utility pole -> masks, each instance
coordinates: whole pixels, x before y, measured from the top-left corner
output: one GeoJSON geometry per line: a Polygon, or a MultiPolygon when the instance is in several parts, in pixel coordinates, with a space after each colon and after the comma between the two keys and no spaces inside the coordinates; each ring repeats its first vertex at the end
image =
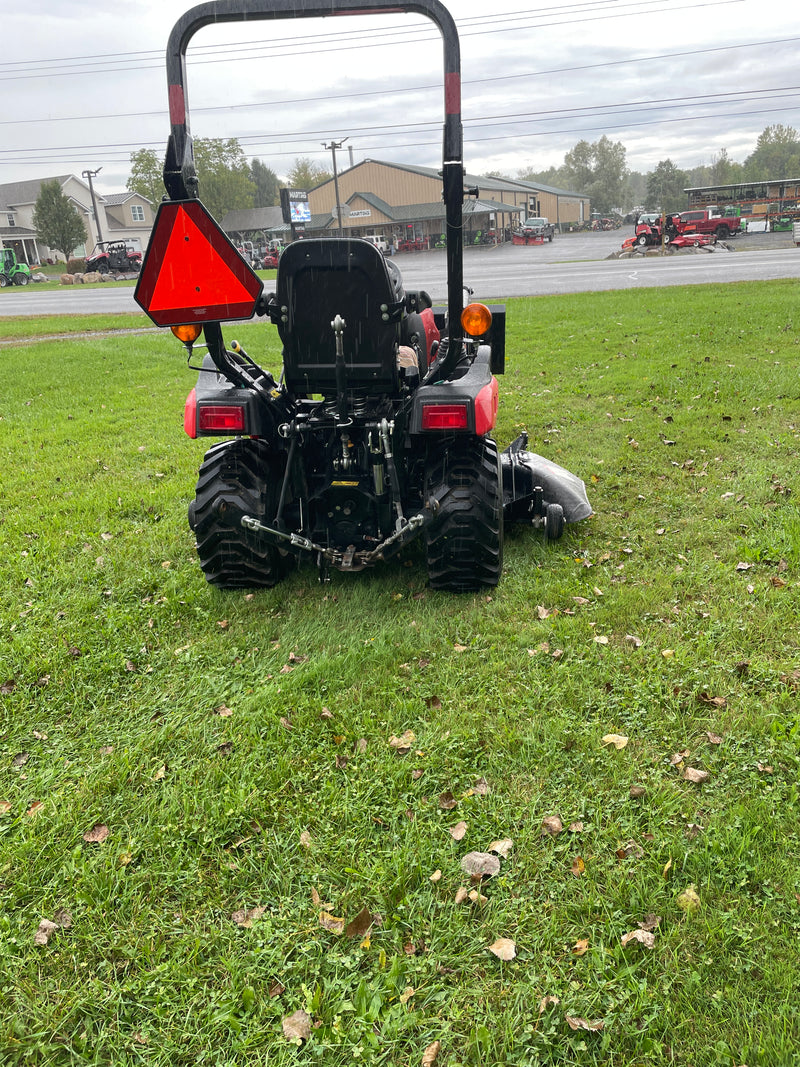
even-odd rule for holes
{"type": "Polygon", "coordinates": [[[322,147],[331,151],[333,164],[333,173],[336,203],[336,211],[339,236],[343,236],[343,231],[338,181],[338,176],[336,158],[336,151],[341,148],[348,139],[347,136],[338,142],[333,140],[328,144],[323,143],[322,147]]]}
{"type": "Polygon", "coordinates": [[[102,232],[92,180],[102,169],[102,166],[93,171],[87,169],[81,173],[88,181],[93,208],[97,237],[97,243],[100,244],[103,240],[102,232]]]}

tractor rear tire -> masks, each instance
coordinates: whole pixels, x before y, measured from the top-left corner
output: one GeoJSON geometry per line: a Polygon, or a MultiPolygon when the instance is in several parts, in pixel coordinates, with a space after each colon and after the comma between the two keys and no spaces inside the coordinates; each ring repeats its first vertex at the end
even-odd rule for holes
{"type": "Polygon", "coordinates": [[[30,280],[30,276],[27,273],[19,272],[14,275],[14,284],[18,286],[24,286],[28,284],[30,280]]]}
{"type": "Polygon", "coordinates": [[[439,513],[427,533],[427,564],[430,588],[452,592],[472,592],[497,585],[502,574],[503,558],[503,500],[500,461],[496,443],[490,438],[453,439],[431,457],[426,484],[426,496],[436,494],[439,499],[439,513]]]}
{"type": "Polygon", "coordinates": [[[283,556],[276,547],[264,544],[253,532],[222,522],[216,509],[221,501],[268,524],[274,518],[281,476],[272,452],[264,442],[253,439],[237,439],[216,444],[207,452],[199,472],[195,499],[189,507],[189,523],[196,536],[200,565],[209,583],[222,589],[270,588],[283,578],[289,568],[291,557],[283,556]]]}
{"type": "Polygon", "coordinates": [[[4,288],[9,285],[9,281],[8,277],[4,273],[0,273],[0,288],[4,288]]]}

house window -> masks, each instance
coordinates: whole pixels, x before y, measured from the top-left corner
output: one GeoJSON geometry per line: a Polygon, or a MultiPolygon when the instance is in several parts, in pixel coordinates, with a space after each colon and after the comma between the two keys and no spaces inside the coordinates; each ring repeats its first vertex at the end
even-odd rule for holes
{"type": "Polygon", "coordinates": [[[145,221],[143,205],[131,205],[131,215],[133,223],[142,223],[145,221]]]}
{"type": "Polygon", "coordinates": [[[13,212],[6,213],[7,225],[13,227],[15,224],[15,217],[13,212]]]}

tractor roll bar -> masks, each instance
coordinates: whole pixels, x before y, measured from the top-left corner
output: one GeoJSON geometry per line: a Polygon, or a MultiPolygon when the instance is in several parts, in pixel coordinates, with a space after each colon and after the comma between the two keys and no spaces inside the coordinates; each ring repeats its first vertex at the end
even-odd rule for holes
{"type": "Polygon", "coordinates": [[[387,13],[417,13],[429,17],[438,27],[443,38],[444,68],[443,194],[446,213],[449,342],[451,349],[460,349],[461,339],[460,317],[463,306],[463,255],[462,210],[464,194],[463,141],[461,118],[460,45],[454,20],[440,0],[280,0],[211,0],[189,10],[175,23],[168,41],[166,60],[171,130],[164,165],[164,184],[171,200],[191,199],[198,197],[198,182],[194,163],[186,83],[186,52],[193,35],[203,27],[217,23],[387,13]]]}

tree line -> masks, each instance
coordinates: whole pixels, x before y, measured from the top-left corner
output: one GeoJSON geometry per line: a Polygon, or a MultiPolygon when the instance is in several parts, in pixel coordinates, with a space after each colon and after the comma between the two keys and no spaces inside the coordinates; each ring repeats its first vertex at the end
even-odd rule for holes
{"type": "MultiPolygon", "coordinates": [[[[539,171],[530,166],[517,172],[516,178],[574,191],[590,198],[592,209],[606,215],[635,209],[677,211],[686,208],[685,188],[764,181],[800,175],[800,137],[794,128],[782,125],[768,125],[757,138],[754,150],[742,163],[731,160],[724,147],[705,165],[683,170],[670,157],[659,162],[653,170],[645,174],[628,169],[625,146],[604,136],[594,143],[581,140],[565,155],[563,165],[539,171]]],[[[230,210],[277,206],[281,185],[309,190],[333,176],[304,156],[297,159],[283,180],[259,158],[249,162],[237,138],[195,138],[193,147],[203,202],[214,218],[221,219],[230,210]]],[[[71,251],[87,239],[85,224],[56,181],[42,183],[33,218],[39,241],[69,257],[71,251]]],[[[132,153],[127,190],[141,194],[157,205],[163,197],[163,162],[154,150],[142,149],[132,153]]],[[[512,177],[493,172],[486,177],[512,177]]]]}
{"type": "MultiPolygon", "coordinates": [[[[195,163],[203,203],[215,218],[220,219],[230,210],[276,206],[279,202],[279,191],[282,186],[304,189],[308,189],[327,181],[332,175],[305,157],[297,158],[284,179],[279,178],[276,172],[259,159],[248,161],[237,138],[195,138],[193,142],[195,163]]],[[[156,206],[164,195],[163,177],[163,161],[154,150],[142,149],[131,154],[131,173],[127,183],[127,190],[145,196],[156,206]]]]}
{"type": "Polygon", "coordinates": [[[531,166],[519,171],[515,177],[574,191],[590,197],[592,208],[602,214],[625,213],[634,209],[680,211],[686,208],[686,188],[755,182],[800,176],[800,135],[791,127],[778,124],[767,126],[758,137],[753,151],[742,163],[731,160],[725,147],[713,156],[710,164],[683,170],[671,157],[660,161],[653,170],[645,174],[629,170],[626,161],[626,150],[622,142],[612,142],[606,135],[593,143],[582,140],[566,153],[562,166],[539,171],[531,166]]]}

